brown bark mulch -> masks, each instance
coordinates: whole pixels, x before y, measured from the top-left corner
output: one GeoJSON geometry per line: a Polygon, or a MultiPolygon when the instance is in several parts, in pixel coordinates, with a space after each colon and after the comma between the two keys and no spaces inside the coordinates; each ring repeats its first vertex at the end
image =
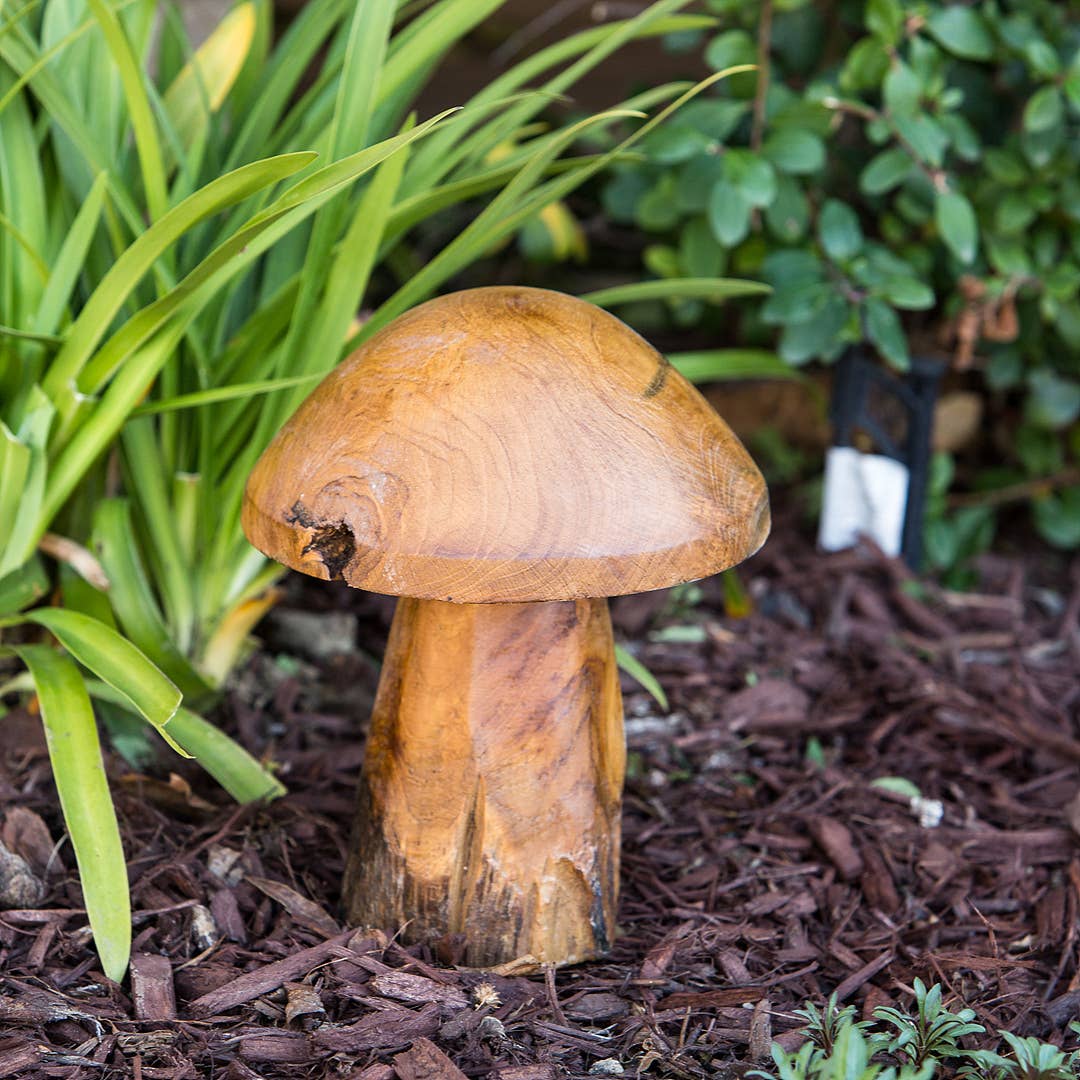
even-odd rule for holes
{"type": "Polygon", "coordinates": [[[195,771],[171,763],[152,777],[109,759],[133,882],[135,941],[130,980],[114,986],[98,970],[57,808],[39,725],[23,711],[0,717],[0,853],[0,888],[10,910],[0,911],[0,1077],[363,1077],[367,1080],[551,1080],[605,1069],[686,1080],[747,1068],[775,1038],[796,1041],[794,1008],[832,993],[867,1012],[881,1004],[909,1005],[912,979],[943,983],[947,1000],[974,1007],[982,1024],[1061,1042],[1080,1013],[1080,569],[1044,555],[986,557],[977,591],[958,596],[912,578],[899,566],[865,551],[821,556],[792,520],[782,518],[768,546],[740,572],[755,609],[744,619],[725,614],[719,581],[706,583],[700,604],[666,593],[619,600],[614,613],[625,639],[661,679],[673,707],[665,714],[632,683],[625,686],[630,764],[625,805],[620,938],[608,959],[557,972],[486,973],[455,968],[453,939],[430,951],[341,925],[337,905],[356,773],[389,605],[377,598],[293,584],[301,611],[284,610],[265,632],[270,644],[239,677],[223,716],[250,748],[278,762],[291,794],[267,808],[237,808],[195,771]],[[305,621],[315,605],[329,640],[305,621]]]}

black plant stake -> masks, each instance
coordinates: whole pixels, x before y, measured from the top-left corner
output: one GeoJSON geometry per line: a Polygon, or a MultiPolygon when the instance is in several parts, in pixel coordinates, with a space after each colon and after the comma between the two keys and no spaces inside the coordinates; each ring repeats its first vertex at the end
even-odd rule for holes
{"type": "Polygon", "coordinates": [[[909,479],[901,546],[902,557],[911,568],[917,569],[921,563],[923,522],[928,479],[933,418],[940,380],[946,369],[944,362],[922,357],[912,357],[910,371],[903,375],[890,373],[860,345],[847,350],[837,362],[830,408],[835,447],[852,447],[856,431],[864,432],[874,443],[874,452],[896,460],[908,468],[909,479]]]}

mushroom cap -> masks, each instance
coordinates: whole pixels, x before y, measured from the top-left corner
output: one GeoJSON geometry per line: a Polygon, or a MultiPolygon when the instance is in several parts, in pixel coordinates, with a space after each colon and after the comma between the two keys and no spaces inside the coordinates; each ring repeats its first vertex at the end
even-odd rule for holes
{"type": "Polygon", "coordinates": [[[419,305],[372,336],[317,387],[270,443],[248,478],[242,524],[254,546],[292,569],[381,593],[464,603],[524,602],[600,597],[650,590],[700,578],[733,566],[760,548],[770,521],[765,481],[742,445],[691,384],[633,330],[601,308],[558,292],[524,287],[488,287],[447,295],[419,305]]]}

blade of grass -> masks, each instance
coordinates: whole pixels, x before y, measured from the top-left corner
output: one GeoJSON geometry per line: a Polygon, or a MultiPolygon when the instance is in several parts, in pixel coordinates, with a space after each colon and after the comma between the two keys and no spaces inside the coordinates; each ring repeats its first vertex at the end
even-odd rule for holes
{"type": "Polygon", "coordinates": [[[269,159],[245,166],[215,180],[171,210],[144,232],[128,247],[101,281],[68,331],[66,343],[47,373],[43,387],[53,400],[58,400],[62,392],[79,374],[126,299],[155,261],[195,224],[260,190],[305,168],[316,156],[310,153],[299,153],[269,159]]]}
{"type": "Polygon", "coordinates": [[[145,416],[174,411],[204,407],[208,405],[237,400],[247,400],[256,396],[301,386],[309,387],[322,376],[318,373],[304,375],[223,386],[145,403],[132,412],[133,417],[145,416]]]}
{"type": "Polygon", "coordinates": [[[47,348],[53,351],[62,344],[63,339],[54,335],[17,329],[12,327],[0,325],[0,337],[10,339],[14,341],[36,344],[47,348]]]}
{"type": "MultiPolygon", "coordinates": [[[[0,116],[0,210],[4,218],[3,227],[7,235],[0,242],[0,307],[5,320],[20,328],[29,328],[28,321],[35,309],[48,274],[45,261],[48,239],[46,222],[45,187],[35,131],[26,95],[20,92],[0,116]]],[[[0,67],[0,88],[13,80],[10,72],[0,67]]]]}
{"type": "MultiPolygon", "coordinates": [[[[357,0],[350,23],[345,58],[328,139],[330,158],[337,160],[363,146],[367,136],[393,21],[395,0],[357,0]]],[[[298,297],[284,346],[285,372],[306,373],[321,362],[320,353],[308,343],[312,328],[320,326],[323,313],[318,310],[331,251],[348,213],[348,206],[343,192],[319,210],[305,256],[298,297]]],[[[284,415],[282,398],[267,405],[278,416],[284,415]]],[[[293,401],[296,395],[284,395],[284,401],[293,401]]],[[[315,332],[326,336],[324,329],[315,332]]]]}
{"type": "Polygon", "coordinates": [[[213,295],[224,279],[238,273],[281,235],[315,212],[343,186],[352,182],[415,139],[421,137],[449,113],[442,113],[407,133],[383,141],[315,172],[288,190],[235,234],[221,244],[167,294],[132,317],[86,364],[78,383],[79,391],[88,394],[97,393],[131,353],[172,317],[186,301],[201,290],[204,301],[213,295]]]}
{"type": "Polygon", "coordinates": [[[747,349],[729,349],[725,350],[710,350],[669,354],[668,360],[690,381],[696,383],[702,382],[759,378],[801,380],[803,376],[790,367],[775,354],[767,350],[747,349]]]}
{"type": "Polygon", "coordinates": [[[176,647],[169,635],[136,546],[130,507],[126,499],[104,499],[95,508],[93,530],[95,551],[110,581],[110,601],[122,629],[131,642],[179,687],[185,698],[197,701],[209,696],[210,688],[176,647]]]}
{"type": "Polygon", "coordinates": [[[185,748],[216,781],[240,804],[277,798],[287,793],[285,786],[242,747],[220,730],[192,711],[181,708],[170,722],[169,731],[175,741],[185,748]]]}
{"type": "MultiPolygon", "coordinates": [[[[284,785],[246,750],[222,731],[191,710],[181,707],[169,722],[168,735],[178,744],[240,804],[277,798],[287,793],[284,785]]],[[[129,710],[131,703],[105,683],[88,679],[87,688],[91,696],[129,710]]]]}
{"type": "Polygon", "coordinates": [[[33,544],[37,542],[80,481],[117,435],[133,409],[145,395],[147,390],[181,341],[192,316],[188,313],[176,318],[149,342],[132,355],[98,402],[85,399],[85,414],[75,420],[73,434],[59,451],[49,470],[44,496],[34,524],[33,544]]]}
{"type": "MultiPolygon", "coordinates": [[[[325,373],[337,362],[365,292],[379,252],[379,244],[410,152],[407,147],[382,163],[361,196],[344,237],[332,259],[327,251],[322,265],[330,264],[321,277],[325,282],[322,298],[312,317],[305,319],[299,304],[291,326],[307,328],[306,334],[297,334],[296,340],[304,349],[290,364],[286,358],[287,370],[298,370],[308,373],[325,373]]],[[[288,417],[306,393],[299,389],[278,398],[272,411],[280,418],[288,417]]],[[[409,130],[414,123],[410,118],[404,130],[409,130]]]]}
{"type": "Polygon", "coordinates": [[[0,525],[0,578],[30,560],[45,529],[34,530],[46,495],[49,469],[47,451],[49,433],[55,413],[52,404],[37,386],[32,386],[26,397],[25,410],[14,433],[17,441],[30,451],[29,465],[24,475],[21,488],[17,488],[18,510],[12,517],[0,525]]]}
{"type": "Polygon", "coordinates": [[[170,633],[181,652],[187,653],[191,646],[195,629],[194,588],[194,568],[184,559],[173,523],[173,515],[166,486],[171,471],[165,465],[153,420],[139,419],[127,422],[121,431],[127,487],[138,507],[154,578],[161,594],[170,633]]]}
{"type": "Polygon", "coordinates": [[[23,610],[47,594],[50,586],[50,581],[42,560],[35,555],[26,563],[0,578],[0,615],[6,615],[23,610]]]}
{"type": "Polygon", "coordinates": [[[153,223],[165,214],[168,207],[165,163],[144,75],[121,21],[106,0],[86,0],[100,26],[122,82],[139,159],[150,218],[153,223]]]}
{"type": "Polygon", "coordinates": [[[83,613],[55,607],[45,607],[0,623],[10,625],[22,621],[32,622],[49,630],[71,655],[124,697],[132,707],[154,726],[178,753],[189,756],[168,737],[165,727],[179,708],[182,696],[177,687],[151,663],[139,649],[107,625],[83,613]]]}
{"type": "Polygon", "coordinates": [[[64,312],[86,261],[86,256],[100,222],[107,192],[108,176],[103,171],[98,176],[68,230],[59,252],[53,262],[50,274],[35,315],[33,324],[39,332],[52,333],[60,327],[64,312]]]}
{"type": "MultiPolygon", "coordinates": [[[[534,185],[553,159],[590,127],[629,118],[642,119],[642,114],[619,110],[611,110],[581,121],[562,130],[520,168],[515,176],[465,230],[435,256],[410,280],[381,305],[349,344],[350,348],[429,295],[442,281],[487,250],[529,216],[532,211],[546,204],[550,199],[536,200],[534,185]]],[[[576,178],[584,169],[570,175],[576,178]]]]}
{"type": "Polygon", "coordinates": [[[98,142],[64,87],[49,68],[33,41],[19,25],[11,35],[0,37],[0,57],[19,77],[29,77],[30,88],[49,117],[71,140],[92,176],[104,171],[109,173],[110,192],[129,229],[136,235],[144,229],[140,208],[124,181],[103,153],[104,148],[98,142]]]}
{"type": "Polygon", "coordinates": [[[735,297],[768,294],[772,289],[764,283],[739,279],[713,278],[676,278],[634,283],[611,287],[582,295],[581,299],[602,307],[608,307],[654,299],[701,299],[716,303],[735,297]]]}
{"type": "Polygon", "coordinates": [[[647,691],[664,711],[669,710],[669,703],[663,688],[650,670],[639,660],[626,650],[623,646],[616,644],[615,649],[616,660],[619,667],[647,691]]]}
{"type": "MultiPolygon", "coordinates": [[[[24,443],[0,420],[0,522],[8,523],[16,520],[31,466],[32,454],[31,448],[24,443]]],[[[0,531],[0,550],[5,535],[0,531]]]]}
{"type": "Polygon", "coordinates": [[[642,118],[640,112],[618,109],[601,113],[563,129],[523,165],[516,176],[464,231],[427,263],[423,269],[382,304],[348,345],[349,350],[407,309],[426,297],[444,280],[515,229],[531,215],[549,203],[563,197],[601,169],[616,155],[628,149],[686,103],[715,83],[736,73],[752,69],[753,65],[741,65],[718,72],[693,86],[611,149],[586,166],[555,178],[537,187],[536,182],[553,159],[589,127],[625,118],[642,118]]]}
{"type": "Polygon", "coordinates": [[[283,114],[300,81],[314,60],[320,48],[334,30],[346,9],[345,0],[314,0],[302,8],[285,33],[260,81],[260,91],[235,140],[226,161],[226,167],[235,168],[255,155],[268,144],[275,128],[280,126],[283,114]]]}
{"type": "Polygon", "coordinates": [[[442,0],[412,21],[406,28],[395,36],[393,46],[383,69],[378,92],[378,105],[400,115],[406,88],[420,89],[418,85],[427,75],[441,56],[503,5],[506,0],[442,0]]]}
{"type": "MultiPolygon", "coordinates": [[[[509,96],[549,69],[571,61],[568,67],[537,88],[544,95],[560,95],[628,41],[653,35],[662,28],[673,29],[671,12],[686,5],[689,0],[660,0],[633,18],[586,30],[540,51],[490,83],[469,101],[471,107],[509,96]]],[[[472,136],[443,133],[419,151],[406,193],[413,194],[431,187],[466,159],[481,161],[491,147],[513,138],[513,133],[545,107],[542,99],[521,102],[508,110],[497,123],[487,124],[472,136]]]]}
{"type": "Polygon", "coordinates": [[[34,677],[53,775],[78,866],[82,891],[96,948],[106,976],[117,983],[123,978],[129,959],[131,939],[130,901],[124,854],[102,760],[100,744],[89,698],[77,667],[68,659],[45,645],[21,645],[14,649],[34,677]]]}
{"type": "Polygon", "coordinates": [[[210,121],[210,115],[220,109],[242,69],[255,36],[256,26],[256,6],[253,0],[247,0],[230,10],[217,25],[170,85],[163,96],[163,104],[181,144],[187,149],[205,137],[210,121]]]}

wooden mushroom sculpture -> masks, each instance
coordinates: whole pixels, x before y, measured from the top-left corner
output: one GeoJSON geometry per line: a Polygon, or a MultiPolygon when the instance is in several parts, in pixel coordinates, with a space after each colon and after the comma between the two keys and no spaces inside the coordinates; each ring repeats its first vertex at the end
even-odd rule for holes
{"type": "Polygon", "coordinates": [[[249,478],[243,514],[244,531],[258,549],[295,570],[400,597],[371,721],[344,893],[348,916],[355,924],[405,930],[411,940],[458,935],[467,965],[494,965],[530,954],[542,963],[574,963],[606,951],[614,934],[625,754],[621,700],[606,598],[698,579],[738,563],[762,545],[770,524],[765,484],[744,448],[693,387],[655,350],[617,318],[583,301],[544,289],[493,287],[460,292],[424,303],[381,330],[323,381],[273,440],[249,478]]]}

